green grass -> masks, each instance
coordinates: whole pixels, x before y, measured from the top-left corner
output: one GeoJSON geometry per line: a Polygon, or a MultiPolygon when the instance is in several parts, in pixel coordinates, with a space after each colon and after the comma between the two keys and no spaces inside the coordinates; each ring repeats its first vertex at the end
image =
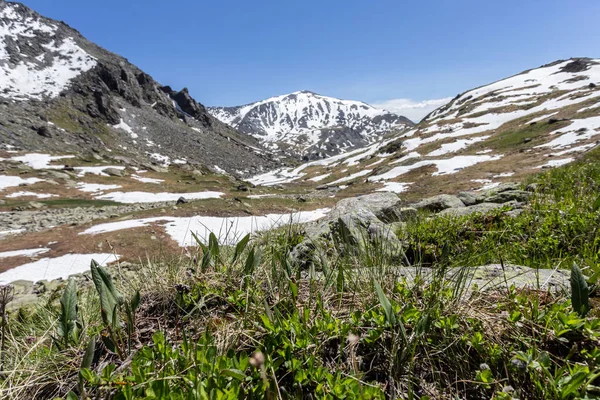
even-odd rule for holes
{"type": "MultiPolygon", "coordinates": [[[[562,265],[568,267],[575,261],[596,268],[600,263],[600,214],[594,205],[600,193],[600,164],[593,162],[584,162],[551,171],[529,180],[537,184],[537,192],[522,213],[512,219],[504,216],[507,209],[501,209],[485,215],[479,214],[458,218],[437,217],[431,218],[424,213],[415,224],[410,224],[399,234],[408,241],[407,253],[412,261],[433,265],[450,265],[475,266],[504,261],[536,268],[552,268],[562,265]]],[[[587,157],[596,157],[594,153],[587,157]]]]}
{"type": "Polygon", "coordinates": [[[546,138],[549,133],[568,125],[568,122],[562,122],[550,124],[546,121],[540,121],[533,125],[526,124],[522,125],[515,129],[506,130],[493,136],[479,145],[482,148],[491,148],[500,151],[505,151],[513,149],[521,149],[533,147],[533,146],[539,144],[539,138],[546,138]],[[525,139],[531,139],[529,143],[525,143],[525,139]]]}
{"type": "Polygon", "coordinates": [[[294,225],[267,232],[235,247],[221,246],[213,239],[190,254],[173,259],[148,260],[135,272],[112,268],[118,291],[130,302],[114,303],[115,319],[108,320],[100,308],[101,293],[91,286],[78,288],[76,316],[71,306],[68,319],[56,301],[64,293],[60,289],[46,305],[10,315],[3,373],[0,377],[0,397],[8,399],[88,398],[131,399],[232,399],[243,398],[294,399],[298,398],[351,399],[386,398],[415,399],[565,399],[596,398],[600,393],[600,321],[596,298],[592,298],[592,311],[584,317],[574,310],[568,293],[509,287],[489,293],[461,291],[464,282],[444,279],[447,269],[503,260],[541,268],[570,267],[573,260],[582,266],[592,285],[598,264],[600,213],[594,208],[600,192],[600,151],[593,151],[582,162],[547,172],[531,179],[539,187],[527,210],[511,219],[500,212],[461,218],[423,216],[400,232],[405,244],[402,249],[386,247],[383,241],[351,241],[343,225],[330,239],[307,247],[313,261],[305,270],[294,263],[289,253],[304,239],[302,228],[294,225]],[[127,310],[135,291],[141,292],[141,302],[133,320],[127,310]],[[415,279],[403,279],[403,267],[414,266],[415,279]],[[421,273],[426,265],[433,267],[434,275],[427,280],[421,273]]]}

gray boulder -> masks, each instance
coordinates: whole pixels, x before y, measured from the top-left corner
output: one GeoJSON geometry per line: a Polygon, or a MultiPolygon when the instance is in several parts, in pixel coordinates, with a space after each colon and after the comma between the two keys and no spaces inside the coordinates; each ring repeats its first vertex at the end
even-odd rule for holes
{"type": "Polygon", "coordinates": [[[423,209],[428,210],[434,212],[438,212],[446,209],[453,208],[461,208],[466,206],[457,196],[443,194],[437,196],[431,197],[423,200],[413,205],[414,208],[419,209],[423,209]]]}
{"type": "Polygon", "coordinates": [[[359,209],[367,209],[376,215],[381,214],[384,210],[396,205],[400,202],[400,200],[397,195],[389,192],[379,192],[357,197],[344,199],[336,204],[329,214],[331,218],[337,219],[337,218],[359,209]]]}
{"type": "Polygon", "coordinates": [[[306,269],[312,263],[314,258],[320,256],[314,252],[320,248],[319,242],[331,242],[335,244],[339,252],[343,253],[354,252],[364,248],[370,244],[376,243],[390,255],[398,253],[401,243],[390,227],[384,224],[376,215],[383,215],[383,211],[399,203],[398,197],[392,193],[381,192],[353,198],[343,199],[335,206],[324,219],[304,225],[304,240],[292,250],[290,256],[292,264],[301,269],[306,269]]]}
{"type": "Polygon", "coordinates": [[[455,216],[463,216],[470,215],[476,213],[481,213],[485,214],[495,209],[500,208],[504,206],[504,204],[493,203],[489,203],[485,202],[485,203],[476,204],[468,207],[458,208],[452,208],[441,211],[438,215],[455,216]]]}
{"type": "Polygon", "coordinates": [[[376,216],[383,222],[389,224],[393,223],[410,221],[416,219],[418,214],[418,209],[411,207],[402,207],[399,203],[390,207],[382,209],[376,216]]]}
{"type": "Polygon", "coordinates": [[[457,197],[463,202],[465,206],[471,206],[476,204],[480,202],[480,194],[476,194],[472,192],[460,192],[457,197]]]}
{"type": "Polygon", "coordinates": [[[115,168],[107,168],[101,171],[104,173],[105,173],[110,176],[119,177],[123,177],[125,176],[125,172],[122,170],[115,168]]]}
{"type": "Polygon", "coordinates": [[[491,203],[506,203],[511,201],[515,201],[522,202],[528,201],[531,196],[531,192],[520,190],[507,190],[485,198],[486,202],[491,203]]]}

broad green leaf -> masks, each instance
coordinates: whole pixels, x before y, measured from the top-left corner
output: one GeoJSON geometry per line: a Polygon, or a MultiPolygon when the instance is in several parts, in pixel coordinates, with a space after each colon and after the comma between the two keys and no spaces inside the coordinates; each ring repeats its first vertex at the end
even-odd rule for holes
{"type": "Polygon", "coordinates": [[[77,287],[74,279],[69,279],[60,301],[61,307],[61,314],[58,329],[58,334],[63,338],[63,342],[66,346],[68,343],[76,325],[77,315],[77,287]]]}
{"type": "Polygon", "coordinates": [[[586,316],[590,309],[589,294],[589,290],[587,282],[579,267],[574,262],[571,272],[570,280],[571,284],[571,298],[573,309],[582,316],[586,316]]]}
{"type": "Polygon", "coordinates": [[[599,196],[594,203],[593,207],[594,211],[598,211],[600,208],[600,196],[599,196]]]}
{"type": "Polygon", "coordinates": [[[123,304],[124,301],[121,295],[114,286],[111,276],[105,268],[99,266],[96,261],[92,261],[91,265],[92,279],[98,293],[99,293],[102,311],[105,318],[104,322],[107,324],[112,323],[115,319],[113,314],[117,307],[123,304]]]}
{"type": "Polygon", "coordinates": [[[212,254],[212,255],[215,259],[219,257],[220,251],[218,240],[216,236],[212,231],[209,236],[209,250],[212,254]]]}
{"type": "Polygon", "coordinates": [[[96,337],[92,337],[86,347],[86,352],[85,350],[84,356],[82,360],[81,367],[82,369],[87,368],[91,368],[95,352],[96,346],[96,337]]]}
{"type": "Polygon", "coordinates": [[[237,380],[242,381],[245,379],[246,375],[241,371],[237,369],[224,369],[220,371],[221,375],[223,375],[231,377],[237,380]]]}
{"type": "Polygon", "coordinates": [[[396,325],[396,319],[391,303],[384,293],[380,285],[377,281],[374,281],[374,285],[381,305],[383,309],[386,316],[387,321],[392,325],[396,325]]]}
{"type": "Polygon", "coordinates": [[[138,291],[136,291],[132,297],[130,303],[132,312],[135,312],[139,306],[140,304],[140,292],[138,291]]]}
{"type": "Polygon", "coordinates": [[[250,234],[248,234],[238,242],[236,246],[234,255],[232,260],[232,264],[236,264],[235,263],[239,257],[243,252],[247,246],[249,242],[250,238],[250,234]]]}

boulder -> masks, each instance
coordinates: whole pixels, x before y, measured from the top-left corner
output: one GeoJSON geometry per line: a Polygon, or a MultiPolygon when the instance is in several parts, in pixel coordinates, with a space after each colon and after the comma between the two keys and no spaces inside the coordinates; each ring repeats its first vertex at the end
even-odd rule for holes
{"type": "Polygon", "coordinates": [[[110,176],[117,177],[123,177],[125,176],[125,172],[122,170],[115,168],[107,168],[103,170],[102,171],[102,172],[110,176]]]}
{"type": "Polygon", "coordinates": [[[51,177],[55,179],[62,179],[66,180],[71,178],[71,174],[70,176],[67,172],[56,171],[58,170],[49,170],[45,172],[44,175],[47,176],[51,177]]]}
{"type": "Polygon", "coordinates": [[[13,287],[13,293],[16,297],[16,295],[29,294],[33,292],[33,283],[32,281],[24,280],[17,280],[19,281],[10,282],[13,287]]]}
{"type": "Polygon", "coordinates": [[[49,129],[46,125],[42,125],[36,129],[37,134],[43,137],[50,138],[52,138],[52,135],[49,129]]]}
{"type": "Polygon", "coordinates": [[[500,208],[504,206],[504,204],[492,203],[485,203],[476,204],[471,206],[460,208],[452,208],[444,210],[439,213],[440,215],[455,216],[463,216],[470,215],[476,213],[487,213],[495,209],[500,208]]]}
{"type": "Polygon", "coordinates": [[[520,190],[507,190],[485,198],[486,202],[491,203],[506,203],[510,201],[514,201],[523,202],[528,201],[531,195],[531,192],[520,190]]]}
{"type": "Polygon", "coordinates": [[[418,214],[418,209],[411,207],[403,207],[398,204],[384,209],[383,209],[378,213],[376,214],[377,218],[387,224],[390,224],[398,222],[404,222],[416,219],[418,214]]]}
{"type": "Polygon", "coordinates": [[[423,200],[413,205],[414,208],[419,209],[423,209],[428,210],[434,212],[438,212],[446,209],[453,208],[461,208],[466,206],[457,196],[443,194],[437,196],[431,197],[423,200]]]}
{"type": "Polygon", "coordinates": [[[182,196],[183,197],[181,197],[177,200],[176,205],[179,205],[188,203],[189,201],[182,196]]]}
{"type": "Polygon", "coordinates": [[[371,243],[377,243],[385,251],[392,255],[398,254],[401,243],[390,227],[384,224],[376,215],[383,215],[383,211],[399,203],[398,197],[394,193],[380,192],[353,198],[344,199],[337,203],[324,219],[304,225],[304,240],[294,248],[290,254],[291,262],[300,269],[306,269],[318,255],[314,252],[319,249],[318,243],[324,241],[334,243],[339,253],[353,252],[357,249],[364,248],[371,243]]]}
{"type": "Polygon", "coordinates": [[[457,197],[463,202],[465,206],[471,206],[476,204],[481,201],[480,200],[479,198],[480,196],[472,192],[460,192],[457,197]]]}
{"type": "Polygon", "coordinates": [[[379,214],[384,210],[397,204],[401,201],[396,194],[388,192],[376,192],[378,193],[369,194],[357,197],[344,199],[337,203],[335,207],[331,211],[329,215],[336,219],[339,217],[354,211],[362,209],[366,209],[370,211],[375,215],[379,214]]]}

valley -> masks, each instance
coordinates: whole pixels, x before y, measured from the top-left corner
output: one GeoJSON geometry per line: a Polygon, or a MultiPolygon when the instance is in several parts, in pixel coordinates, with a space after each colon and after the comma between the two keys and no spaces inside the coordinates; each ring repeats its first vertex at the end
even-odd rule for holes
{"type": "MultiPolygon", "coordinates": [[[[554,61],[460,93],[450,100],[424,100],[442,105],[419,121],[368,104],[300,90],[237,106],[204,106],[182,83],[177,65],[167,65],[179,89],[160,82],[120,55],[96,45],[64,22],[45,17],[22,4],[0,1],[0,399],[275,398],[567,399],[592,398],[600,392],[599,307],[600,249],[600,59],[580,57],[554,61]]],[[[415,102],[400,98],[386,104],[415,102]]]]}

